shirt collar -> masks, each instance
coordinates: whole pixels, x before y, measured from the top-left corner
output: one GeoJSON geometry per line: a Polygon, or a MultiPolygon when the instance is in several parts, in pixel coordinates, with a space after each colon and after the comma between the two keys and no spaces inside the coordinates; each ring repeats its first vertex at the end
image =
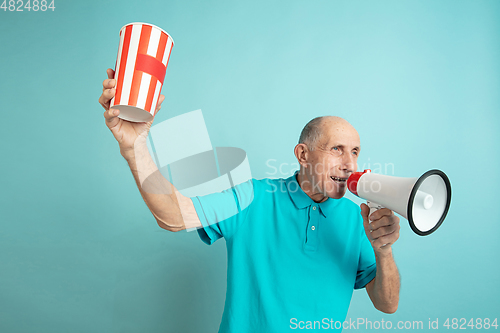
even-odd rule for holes
{"type": "Polygon", "coordinates": [[[294,204],[298,209],[302,209],[308,207],[312,205],[317,205],[320,209],[321,213],[326,217],[331,209],[337,204],[339,200],[334,199],[330,198],[321,203],[317,203],[308,196],[302,189],[299,185],[296,177],[299,171],[298,169],[294,174],[285,180],[287,189],[290,196],[294,204]]]}

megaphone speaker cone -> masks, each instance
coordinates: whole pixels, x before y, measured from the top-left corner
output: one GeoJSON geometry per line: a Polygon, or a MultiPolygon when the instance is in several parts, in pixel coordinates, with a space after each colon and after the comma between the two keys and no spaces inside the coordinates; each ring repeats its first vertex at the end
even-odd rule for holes
{"type": "Polygon", "coordinates": [[[421,176],[414,185],[409,198],[407,210],[407,216],[410,226],[415,233],[422,236],[429,235],[440,227],[446,216],[450,206],[451,200],[451,185],[449,180],[445,173],[439,170],[430,170],[421,176]]]}

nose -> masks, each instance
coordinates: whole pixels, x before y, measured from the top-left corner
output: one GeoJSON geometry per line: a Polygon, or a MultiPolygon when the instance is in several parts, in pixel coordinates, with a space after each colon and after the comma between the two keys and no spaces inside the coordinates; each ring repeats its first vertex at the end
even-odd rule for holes
{"type": "Polygon", "coordinates": [[[357,169],[357,160],[355,155],[348,153],[350,154],[345,154],[343,155],[342,166],[342,170],[349,173],[355,172],[357,169]]]}

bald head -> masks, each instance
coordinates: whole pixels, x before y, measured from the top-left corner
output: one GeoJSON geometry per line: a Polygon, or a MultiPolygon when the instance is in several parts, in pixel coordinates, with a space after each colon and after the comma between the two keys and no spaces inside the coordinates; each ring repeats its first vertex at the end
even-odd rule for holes
{"type": "Polygon", "coordinates": [[[328,144],[329,139],[328,137],[332,131],[338,134],[349,134],[359,136],[357,132],[351,124],[341,117],[333,116],[321,116],[313,119],[306,124],[301,133],[299,140],[299,144],[305,144],[311,152],[318,147],[328,144]]]}
{"type": "Polygon", "coordinates": [[[313,119],[305,126],[300,136],[299,143],[295,146],[294,153],[300,165],[300,169],[297,179],[303,191],[316,202],[322,202],[328,198],[339,199],[346,193],[346,180],[357,168],[357,161],[360,150],[360,144],[359,135],[352,125],[342,118],[333,116],[325,116],[313,119]]]}

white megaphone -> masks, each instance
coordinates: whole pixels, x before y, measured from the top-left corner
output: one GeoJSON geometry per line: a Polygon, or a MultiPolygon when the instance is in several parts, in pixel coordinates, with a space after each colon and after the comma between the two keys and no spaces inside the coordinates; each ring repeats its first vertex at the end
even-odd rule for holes
{"type": "Polygon", "coordinates": [[[451,184],[446,174],[439,170],[431,170],[425,173],[420,178],[402,178],[371,173],[371,170],[368,169],[363,172],[356,172],[350,175],[347,181],[348,189],[357,196],[366,200],[370,210],[370,214],[376,210],[385,207],[390,209],[396,212],[408,220],[411,228],[417,234],[421,236],[426,236],[437,230],[444,220],[448,212],[451,200],[451,184]]]}

